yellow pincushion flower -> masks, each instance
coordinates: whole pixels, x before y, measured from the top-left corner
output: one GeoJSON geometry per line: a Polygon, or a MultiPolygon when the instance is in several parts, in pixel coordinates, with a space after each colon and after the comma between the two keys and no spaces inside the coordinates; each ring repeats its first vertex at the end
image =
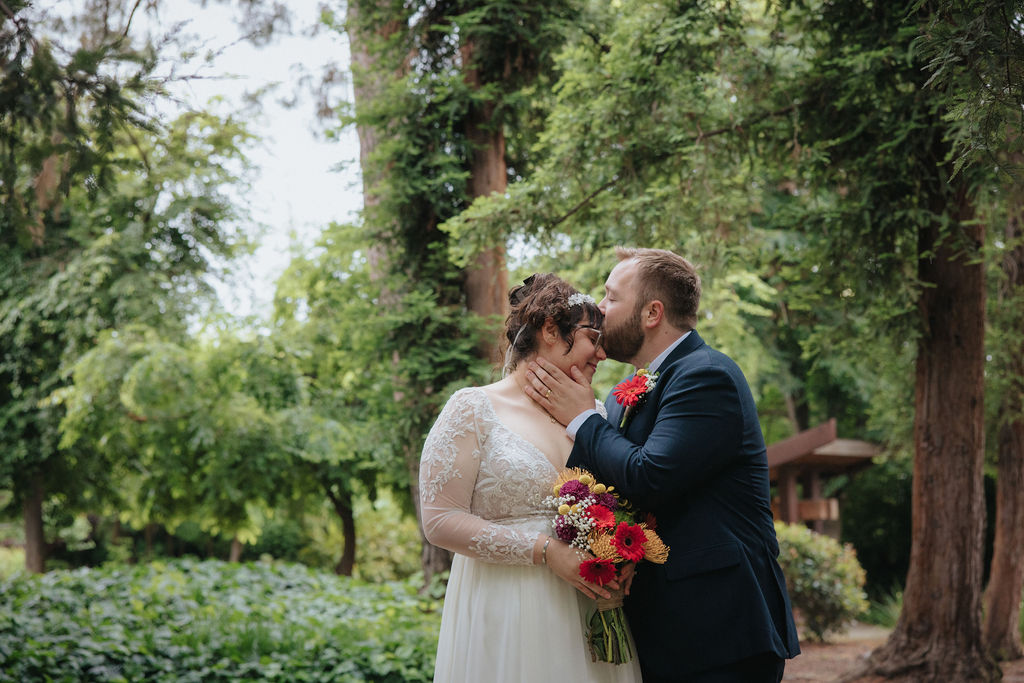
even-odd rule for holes
{"type": "Polygon", "coordinates": [[[639,524],[643,529],[646,540],[643,544],[643,548],[645,552],[644,559],[657,564],[664,564],[667,560],[669,549],[655,532],[647,528],[645,523],[639,524]]]}
{"type": "Polygon", "coordinates": [[[561,504],[558,509],[558,514],[563,516],[569,513],[571,510],[570,506],[566,504],[561,504]]]}
{"type": "Polygon", "coordinates": [[[581,483],[587,486],[590,486],[595,483],[594,478],[590,475],[585,473],[578,478],[581,483]]]}
{"type": "Polygon", "coordinates": [[[597,558],[602,559],[609,559],[615,562],[619,562],[623,560],[611,542],[611,537],[607,534],[595,531],[591,533],[590,540],[590,549],[597,558]]]}
{"type": "Polygon", "coordinates": [[[591,487],[591,491],[595,494],[601,494],[605,493],[608,489],[605,485],[600,483],[596,483],[591,487]]]}

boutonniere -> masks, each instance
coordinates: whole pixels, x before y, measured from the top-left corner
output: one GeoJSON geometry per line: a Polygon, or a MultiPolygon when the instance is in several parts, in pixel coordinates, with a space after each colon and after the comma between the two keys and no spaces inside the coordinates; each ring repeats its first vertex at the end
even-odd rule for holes
{"type": "Polygon", "coordinates": [[[649,393],[656,385],[658,377],[658,372],[652,373],[645,369],[639,369],[635,376],[618,384],[613,391],[616,402],[625,407],[619,428],[623,428],[631,412],[631,409],[639,406],[649,393]]]}

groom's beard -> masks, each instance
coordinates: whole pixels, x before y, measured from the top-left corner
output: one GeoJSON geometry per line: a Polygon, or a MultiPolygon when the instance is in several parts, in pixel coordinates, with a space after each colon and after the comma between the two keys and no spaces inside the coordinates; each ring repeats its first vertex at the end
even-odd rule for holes
{"type": "Polygon", "coordinates": [[[641,326],[641,314],[643,306],[637,305],[629,318],[620,325],[612,327],[606,323],[604,333],[604,349],[608,357],[621,362],[628,362],[636,357],[639,352],[644,340],[644,336],[641,326]]]}

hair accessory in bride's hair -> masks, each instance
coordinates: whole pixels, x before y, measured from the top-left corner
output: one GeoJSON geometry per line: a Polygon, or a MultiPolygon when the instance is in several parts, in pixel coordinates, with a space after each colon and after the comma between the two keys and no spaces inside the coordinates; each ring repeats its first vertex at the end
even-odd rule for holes
{"type": "Polygon", "coordinates": [[[505,355],[502,376],[504,377],[508,376],[512,369],[512,355],[515,346],[527,325],[523,324],[518,330],[512,342],[507,349],[505,355]]]}
{"type": "Polygon", "coordinates": [[[590,295],[578,292],[568,296],[568,305],[570,308],[578,305],[588,304],[595,305],[595,300],[590,295]]]}
{"type": "Polygon", "coordinates": [[[514,306],[520,303],[528,292],[532,285],[537,274],[533,274],[525,279],[524,280],[522,285],[518,286],[511,291],[509,297],[510,304],[514,306]]]}

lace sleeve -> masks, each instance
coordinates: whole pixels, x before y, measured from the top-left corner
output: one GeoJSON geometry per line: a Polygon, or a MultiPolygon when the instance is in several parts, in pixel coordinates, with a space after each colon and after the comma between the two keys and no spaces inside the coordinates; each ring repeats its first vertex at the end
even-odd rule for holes
{"type": "Polygon", "coordinates": [[[518,529],[515,525],[493,522],[472,514],[471,505],[482,455],[481,425],[473,390],[457,391],[444,407],[426,439],[420,462],[420,494],[422,525],[426,539],[437,546],[487,562],[526,565],[533,564],[533,548],[539,533],[518,529]]]}
{"type": "Polygon", "coordinates": [[[595,399],[595,408],[602,418],[607,419],[608,415],[607,409],[604,404],[599,400],[595,399]]]}

